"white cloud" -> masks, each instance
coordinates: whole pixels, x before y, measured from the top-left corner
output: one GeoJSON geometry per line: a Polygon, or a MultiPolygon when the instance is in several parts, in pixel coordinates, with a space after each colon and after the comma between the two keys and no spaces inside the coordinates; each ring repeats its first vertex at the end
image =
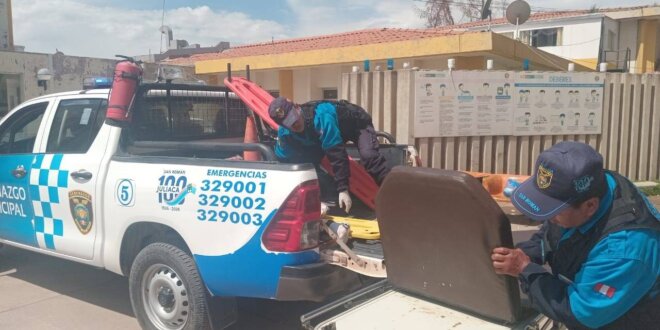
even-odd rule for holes
{"type": "Polygon", "coordinates": [[[330,1],[314,0],[288,0],[289,7],[297,17],[296,31],[300,31],[299,35],[314,35],[334,33],[369,28],[391,27],[402,28],[418,28],[423,26],[423,21],[416,10],[416,3],[410,0],[392,0],[388,1],[368,0],[357,1],[345,0],[330,1]]]}
{"type": "MultiPolygon", "coordinates": [[[[425,21],[419,17],[418,9],[424,6],[424,1],[404,0],[337,0],[333,1],[317,0],[286,0],[292,17],[285,17],[280,24],[276,20],[255,19],[248,13],[214,10],[206,6],[194,7],[183,7],[167,11],[164,23],[172,28],[175,39],[182,39],[205,46],[212,46],[221,41],[229,41],[233,45],[267,41],[273,38],[277,39],[328,34],[370,28],[422,28],[425,21]]],[[[23,0],[12,2],[15,43],[26,47],[26,51],[52,53],[57,49],[69,55],[112,58],[116,54],[139,55],[159,52],[161,48],[161,10],[131,10],[108,6],[91,5],[86,0],[23,0]]],[[[652,3],[642,0],[530,0],[531,8],[588,8],[595,2],[600,7],[647,5],[652,3]]],[[[460,13],[456,9],[454,15],[458,19],[460,13]]],[[[501,0],[494,0],[493,4],[499,4],[501,0]]],[[[255,12],[261,9],[253,8],[255,12]]]]}
{"type": "MultiPolygon", "coordinates": [[[[26,46],[26,51],[52,53],[57,49],[69,55],[111,58],[116,54],[140,55],[159,52],[161,45],[159,28],[161,24],[162,11],[158,10],[131,10],[87,5],[83,0],[52,0],[48,1],[27,0],[13,2],[14,43],[26,46]]],[[[203,46],[212,46],[221,41],[229,41],[233,44],[265,41],[275,37],[280,38],[285,36],[285,30],[283,26],[274,21],[253,19],[244,13],[215,11],[205,6],[194,8],[180,8],[165,12],[165,23],[172,28],[175,39],[184,39],[191,43],[198,43],[203,46]]]]}

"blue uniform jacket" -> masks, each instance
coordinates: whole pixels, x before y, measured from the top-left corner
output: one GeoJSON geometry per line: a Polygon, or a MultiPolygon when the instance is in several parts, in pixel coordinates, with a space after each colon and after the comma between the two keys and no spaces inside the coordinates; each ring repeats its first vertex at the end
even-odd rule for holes
{"type": "Polygon", "coordinates": [[[305,131],[301,133],[295,133],[280,125],[278,132],[278,142],[275,148],[276,156],[283,161],[294,162],[305,162],[318,163],[323,154],[327,155],[335,173],[335,180],[338,191],[344,191],[348,189],[348,179],[350,175],[349,168],[348,157],[340,130],[335,106],[330,103],[320,103],[316,106],[313,121],[313,127],[305,127],[305,131]]]}
{"type": "MultiPolygon", "coordinates": [[[[523,271],[519,277],[523,291],[529,296],[533,306],[553,319],[560,321],[570,326],[577,321],[580,325],[592,328],[597,328],[608,324],[619,318],[643,298],[656,296],[660,291],[656,283],[660,273],[660,232],[651,230],[625,230],[614,232],[602,238],[591,250],[586,260],[572,282],[559,274],[553,275],[540,265],[546,264],[547,254],[544,250],[543,237],[548,224],[546,222],[539,232],[534,235],[531,240],[518,245],[533,261],[523,271]]],[[[598,210],[588,222],[579,227],[565,230],[559,244],[579,231],[583,233],[587,231],[603,218],[612,203],[616,182],[608,173],[607,180],[609,188],[598,210]]],[[[646,200],[652,212],[660,219],[657,210],[646,200]]]]}

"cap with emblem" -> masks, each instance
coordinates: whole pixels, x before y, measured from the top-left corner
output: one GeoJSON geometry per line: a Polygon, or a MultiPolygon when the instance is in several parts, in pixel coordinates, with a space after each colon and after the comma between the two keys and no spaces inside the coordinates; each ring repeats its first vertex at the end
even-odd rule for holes
{"type": "Polygon", "coordinates": [[[300,116],[300,112],[296,108],[295,104],[286,98],[284,97],[277,97],[270,103],[269,108],[269,116],[277,123],[289,128],[298,120],[300,116]]]}
{"type": "Polygon", "coordinates": [[[521,184],[513,193],[511,198],[512,202],[520,211],[531,219],[540,221],[549,220],[583,197],[606,184],[603,166],[603,157],[587,144],[567,141],[559,143],[540,154],[534,168],[534,175],[521,184]]]}

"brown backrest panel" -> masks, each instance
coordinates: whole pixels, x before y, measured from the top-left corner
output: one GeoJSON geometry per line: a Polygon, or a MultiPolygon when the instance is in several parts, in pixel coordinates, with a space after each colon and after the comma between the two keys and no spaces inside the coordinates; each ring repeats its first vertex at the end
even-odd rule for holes
{"type": "Polygon", "coordinates": [[[422,168],[396,167],[386,178],[377,197],[376,208],[387,267],[388,280],[397,288],[467,310],[489,318],[507,322],[515,321],[520,311],[520,299],[516,278],[494,274],[490,257],[492,249],[498,246],[512,247],[512,239],[510,225],[506,217],[496,203],[477,180],[461,172],[422,168]]]}

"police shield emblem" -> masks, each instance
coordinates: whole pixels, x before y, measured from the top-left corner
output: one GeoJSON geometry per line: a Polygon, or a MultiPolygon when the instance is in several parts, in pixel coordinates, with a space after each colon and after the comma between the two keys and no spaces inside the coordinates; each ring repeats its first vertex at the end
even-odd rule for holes
{"type": "Polygon", "coordinates": [[[69,192],[70,209],[73,219],[80,232],[84,235],[88,234],[91,230],[93,223],[93,218],[92,199],[91,195],[85,192],[77,190],[69,192]]]}
{"type": "Polygon", "coordinates": [[[553,171],[544,167],[545,166],[539,165],[537,175],[537,186],[542,189],[544,189],[548,188],[551,184],[551,183],[553,176],[553,171]]]}

